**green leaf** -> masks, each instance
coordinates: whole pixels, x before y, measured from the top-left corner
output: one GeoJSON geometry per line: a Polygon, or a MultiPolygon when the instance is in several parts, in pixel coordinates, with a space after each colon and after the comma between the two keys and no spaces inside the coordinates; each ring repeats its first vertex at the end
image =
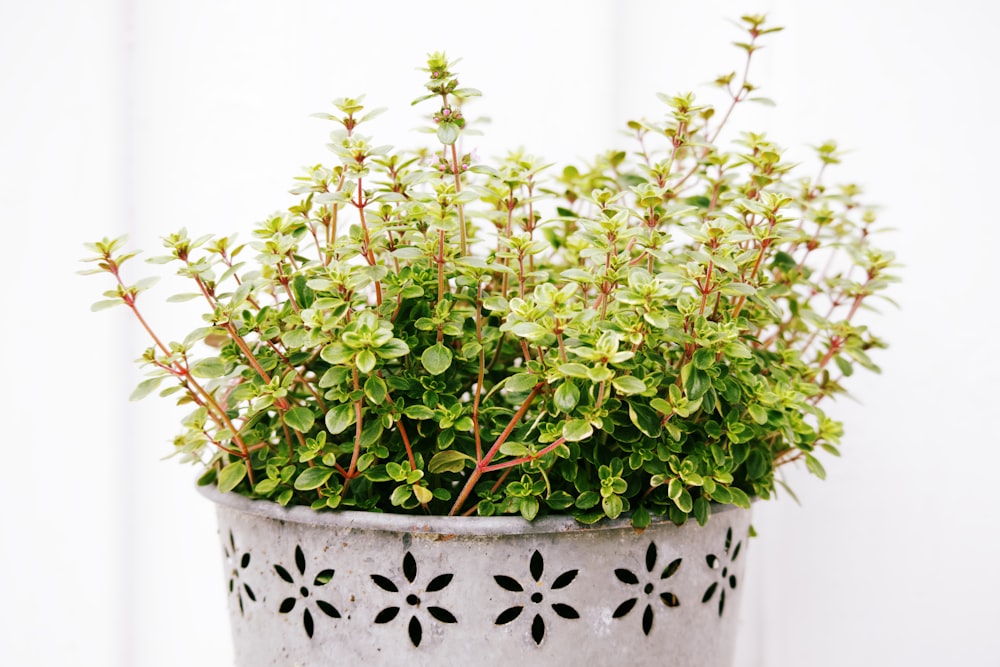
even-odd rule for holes
{"type": "Polygon", "coordinates": [[[633,527],[637,529],[642,529],[648,527],[651,521],[651,517],[649,511],[643,506],[641,505],[633,511],[631,519],[633,527]]]}
{"type": "Polygon", "coordinates": [[[764,476],[768,470],[768,465],[767,460],[763,453],[758,449],[752,449],[749,454],[746,461],[747,476],[752,480],[757,480],[764,476]]]}
{"type": "Polygon", "coordinates": [[[375,354],[371,351],[367,349],[358,352],[356,358],[356,363],[359,371],[366,374],[371,372],[374,368],[377,360],[375,354]]]}
{"type": "Polygon", "coordinates": [[[692,360],[695,368],[703,370],[710,368],[716,363],[716,354],[714,350],[706,348],[701,348],[694,352],[692,360]]]}
{"type": "Polygon", "coordinates": [[[574,504],[574,499],[567,491],[555,491],[545,499],[546,504],[552,509],[559,511],[565,510],[574,504]]]}
{"type": "Polygon", "coordinates": [[[554,393],[553,400],[556,407],[564,412],[569,413],[578,403],[580,396],[580,391],[572,381],[566,380],[558,387],[554,393]]]}
{"type": "Polygon", "coordinates": [[[225,493],[231,491],[242,482],[247,472],[246,463],[241,460],[230,463],[223,467],[219,474],[218,483],[218,488],[220,492],[225,493]]]}
{"type": "Polygon", "coordinates": [[[826,479],[826,473],[825,469],[819,460],[815,458],[812,454],[805,453],[805,460],[807,469],[816,476],[821,479],[826,479]]]}
{"type": "Polygon", "coordinates": [[[301,491],[314,490],[324,485],[333,473],[333,469],[320,466],[315,466],[304,470],[295,480],[294,484],[294,488],[301,491]]]}
{"type": "Polygon", "coordinates": [[[704,526],[707,522],[711,513],[710,504],[704,497],[698,497],[694,502],[693,509],[693,513],[699,525],[704,526]]]}
{"type": "Polygon", "coordinates": [[[284,416],[285,422],[294,429],[302,433],[307,433],[312,429],[315,419],[315,414],[308,408],[300,406],[290,409],[284,416]]]}
{"type": "Polygon", "coordinates": [[[766,423],[768,418],[767,409],[756,403],[750,403],[747,407],[749,413],[752,419],[758,424],[762,425],[766,423]]]}
{"type": "Polygon", "coordinates": [[[602,500],[602,507],[605,513],[609,518],[614,519],[620,515],[624,509],[624,504],[621,497],[617,495],[612,495],[602,500]]]}
{"type": "Polygon", "coordinates": [[[531,522],[537,516],[539,509],[539,503],[537,498],[533,496],[521,498],[519,504],[519,510],[523,518],[531,522]]]}
{"type": "Polygon", "coordinates": [[[587,379],[588,375],[587,373],[588,367],[579,363],[566,363],[560,365],[558,368],[559,372],[568,377],[580,378],[581,379],[587,379]]]}
{"type": "Polygon", "coordinates": [[[354,423],[356,418],[354,405],[350,403],[345,403],[336,405],[327,412],[325,419],[325,425],[331,434],[339,434],[345,430],[354,423]]]}
{"type": "Polygon", "coordinates": [[[157,388],[164,378],[164,376],[150,378],[141,382],[131,394],[129,400],[132,401],[136,401],[142,399],[157,388]]]}
{"type": "Polygon", "coordinates": [[[612,379],[613,386],[621,393],[626,395],[637,394],[646,390],[646,384],[640,379],[631,375],[625,375],[623,376],[618,376],[612,379]]]}
{"type": "Polygon", "coordinates": [[[562,429],[562,435],[567,441],[574,442],[584,440],[593,434],[593,428],[589,421],[582,419],[573,419],[565,422],[562,429]]]}
{"type": "Polygon", "coordinates": [[[426,349],[421,357],[421,362],[425,370],[432,375],[438,375],[444,372],[450,367],[453,355],[451,349],[447,347],[442,343],[438,343],[426,349]]]}
{"type": "Polygon", "coordinates": [[[218,357],[211,357],[200,360],[191,366],[190,371],[192,375],[198,378],[204,378],[208,379],[220,377],[225,374],[225,365],[218,357]]]}
{"type": "Polygon", "coordinates": [[[661,418],[657,412],[651,408],[638,402],[628,401],[629,418],[635,426],[647,436],[651,438],[659,438],[662,429],[661,418]]]}
{"type": "Polygon", "coordinates": [[[576,500],[575,505],[578,509],[586,510],[594,507],[601,501],[601,497],[599,493],[595,491],[586,491],[581,493],[576,500]]]}
{"type": "Polygon", "coordinates": [[[435,411],[423,405],[412,405],[406,407],[403,412],[405,416],[412,419],[423,420],[430,419],[435,416],[435,411]]]}
{"type": "Polygon", "coordinates": [[[505,387],[512,392],[521,393],[530,391],[539,383],[539,377],[530,373],[519,373],[509,377],[506,382],[505,387]]]}
{"type": "Polygon", "coordinates": [[[364,393],[372,404],[377,405],[384,403],[387,395],[387,390],[385,382],[378,375],[372,375],[367,378],[364,387],[364,393]]]}
{"type": "Polygon", "coordinates": [[[412,485],[413,493],[419,502],[423,504],[429,503],[434,498],[432,491],[421,485],[412,485]]]}
{"type": "Polygon", "coordinates": [[[476,461],[473,457],[454,450],[439,451],[432,457],[428,463],[428,471],[433,474],[437,474],[447,472],[461,472],[465,467],[467,461],[476,461]]]}

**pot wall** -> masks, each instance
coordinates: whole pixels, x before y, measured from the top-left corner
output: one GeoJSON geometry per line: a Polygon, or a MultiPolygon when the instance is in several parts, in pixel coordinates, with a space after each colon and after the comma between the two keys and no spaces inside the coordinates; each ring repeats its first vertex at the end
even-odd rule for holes
{"type": "Polygon", "coordinates": [[[639,532],[624,520],[586,528],[567,518],[548,518],[529,523],[517,517],[475,518],[424,517],[353,512],[319,513],[203,490],[217,505],[237,667],[273,665],[312,667],[345,663],[408,665],[502,664],[577,665],[583,658],[595,665],[625,664],[706,667],[730,665],[746,558],[750,511],[718,506],[705,527],[657,522],[639,532]]]}

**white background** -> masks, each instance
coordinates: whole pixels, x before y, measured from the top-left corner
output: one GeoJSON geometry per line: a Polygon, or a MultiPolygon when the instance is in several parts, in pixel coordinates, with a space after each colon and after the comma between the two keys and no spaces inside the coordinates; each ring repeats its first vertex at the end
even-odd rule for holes
{"type": "MultiPolygon", "coordinates": [[[[848,665],[1000,665],[1000,539],[998,533],[997,343],[996,214],[997,107],[996,4],[971,0],[871,2],[599,0],[467,3],[171,0],[18,1],[0,3],[0,203],[4,299],[0,316],[3,435],[0,469],[0,664],[15,667],[70,665],[113,667],[229,664],[231,660],[220,557],[211,506],[191,490],[192,469],[158,461],[168,450],[177,415],[163,402],[126,403],[139,374],[131,362],[147,344],[124,312],[89,313],[105,282],[75,275],[83,241],[128,232],[134,244],[156,255],[156,237],[176,229],[247,234],[252,223],[293,202],[285,192],[301,166],[331,159],[322,147],[328,127],[308,114],[328,110],[331,98],[367,92],[370,104],[394,108],[373,126],[381,141],[403,145],[423,139],[409,130],[420,122],[407,104],[421,92],[423,55],[439,48],[461,57],[462,82],[485,91],[475,110],[494,118],[478,148],[486,156],[519,144],[554,161],[582,159],[612,142],[628,117],[660,113],[654,93],[692,90],[712,98],[706,82],[740,64],[730,18],[755,10],[788,27],[762,50],[754,78],[779,107],[742,110],[733,125],[765,129],[796,158],[808,155],[805,146],[834,137],[851,150],[840,173],[863,184],[897,234],[892,241],[905,268],[895,296],[902,306],[876,325],[893,347],[877,357],[885,374],[855,376],[854,397],[833,407],[847,423],[843,460],[827,460],[827,483],[792,474],[803,508],[787,500],[758,505],[743,610],[739,667],[820,667],[848,665]]],[[[169,336],[193,327],[176,320],[183,307],[154,307],[149,314],[169,336]]]]}

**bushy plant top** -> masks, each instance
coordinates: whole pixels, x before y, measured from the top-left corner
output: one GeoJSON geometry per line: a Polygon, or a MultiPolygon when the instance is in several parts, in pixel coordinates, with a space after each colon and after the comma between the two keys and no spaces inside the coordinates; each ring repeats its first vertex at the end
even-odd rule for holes
{"type": "Polygon", "coordinates": [[[745,132],[727,148],[718,142],[734,108],[756,97],[746,72],[762,36],[775,31],[760,16],[747,16],[744,73],[721,76],[715,81],[728,99],[719,110],[688,95],[666,96],[664,118],[628,122],[631,145],[601,154],[590,164],[557,168],[518,150],[491,164],[462,151],[465,103],[479,91],[462,87],[444,53],[428,57],[425,102],[432,105],[436,146],[409,152],[378,144],[360,131],[370,117],[360,98],[335,100],[332,166],[316,165],[296,180],[294,205],[259,224],[246,244],[231,236],[191,238],[182,230],[164,237],[167,254],[149,261],[175,266],[194,288],[169,300],[200,299],[206,306],[204,321],[182,341],[164,342],[142,316],[138,300],[151,281],[127,282],[120,268],[134,253],[123,251],[123,238],[88,244],[100,272],[111,273],[117,284],[95,308],[124,304],[154,340],[140,359],[150,372],[133,397],[157,391],[191,408],[173,445],[183,461],[202,461],[222,491],[322,509],[535,516],[566,512],[587,523],[629,512],[638,527],[655,515],[707,521],[711,502],[741,505],[773,495],[779,468],[796,460],[823,477],[818,450],[835,453],[842,427],[819,407],[858,366],[876,369],[867,352],[882,345],[855,316],[892,281],[893,255],[874,246],[875,215],[854,185],[827,186],[827,169],[840,161],[834,143],[818,145],[816,165],[792,165],[765,135],[745,132]]]}

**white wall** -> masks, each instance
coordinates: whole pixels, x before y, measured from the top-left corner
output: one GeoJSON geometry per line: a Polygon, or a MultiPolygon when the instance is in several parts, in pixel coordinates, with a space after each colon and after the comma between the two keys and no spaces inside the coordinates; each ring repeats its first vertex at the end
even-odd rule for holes
{"type": "MultiPolygon", "coordinates": [[[[843,168],[884,204],[883,220],[900,230],[893,241],[906,268],[896,296],[903,306],[877,325],[894,347],[879,357],[885,375],[857,377],[855,399],[834,407],[847,424],[843,460],[829,461],[826,484],[792,473],[803,508],[787,500],[759,505],[745,598],[740,667],[823,667],[837,665],[996,665],[1000,651],[996,534],[998,438],[990,423],[997,374],[990,270],[999,235],[989,178],[1000,144],[992,121],[999,101],[993,33],[1000,10],[975,0],[817,3],[666,0],[470,3],[451,7],[409,2],[242,1],[54,0],[0,5],[0,187],[8,297],[0,328],[6,424],[2,489],[11,506],[0,512],[0,665],[96,665],[116,667],[230,663],[220,559],[211,507],[190,489],[192,470],[157,460],[167,452],[176,413],[157,401],[125,403],[138,374],[129,362],[146,345],[124,312],[88,313],[102,280],[73,276],[83,240],[128,231],[135,244],[154,252],[157,236],[184,226],[194,231],[247,230],[254,221],[288,204],[287,185],[301,166],[324,160],[325,123],[308,117],[335,97],[367,92],[370,104],[394,108],[372,127],[385,142],[405,143],[413,138],[409,101],[419,93],[421,58],[432,49],[463,57],[462,80],[487,94],[475,109],[494,118],[479,151],[488,156],[515,142],[551,159],[573,161],[609,143],[627,116],[658,111],[653,93],[690,89],[711,94],[702,84],[736,65],[735,30],[725,19],[763,10],[789,29],[769,41],[755,72],[778,109],[746,111],[737,121],[763,126],[794,155],[806,156],[804,145],[834,137],[853,150],[843,168]]],[[[180,308],[150,307],[150,315],[169,333],[181,334],[180,308]]]]}

